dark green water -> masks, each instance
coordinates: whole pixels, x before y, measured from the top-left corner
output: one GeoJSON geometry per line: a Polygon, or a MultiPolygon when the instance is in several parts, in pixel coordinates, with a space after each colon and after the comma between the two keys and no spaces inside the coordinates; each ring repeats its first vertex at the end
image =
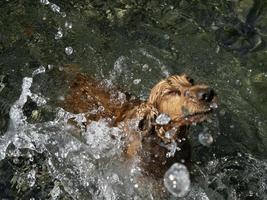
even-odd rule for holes
{"type": "MultiPolygon", "coordinates": [[[[145,199],[152,199],[149,192],[132,188],[134,184],[122,178],[127,172],[118,172],[119,160],[115,163],[111,161],[116,155],[95,160],[91,147],[77,140],[63,128],[65,118],[55,103],[65,94],[67,85],[61,72],[67,64],[77,64],[81,70],[100,80],[108,79],[125,90],[142,98],[147,96],[150,87],[166,75],[184,72],[191,75],[197,82],[204,82],[214,87],[220,98],[220,105],[216,116],[212,123],[208,123],[192,128],[190,138],[193,144],[193,160],[196,166],[192,174],[192,190],[185,199],[238,199],[242,200],[267,199],[267,50],[266,46],[267,34],[267,3],[263,0],[231,0],[227,1],[177,0],[153,1],[124,0],[104,1],[99,0],[71,1],[51,1],[1,0],[0,5],[0,149],[0,199],[145,199]],[[35,75],[30,89],[33,101],[18,100],[23,93],[22,83],[25,77],[32,77],[32,73],[39,68],[46,72],[35,75]],[[198,142],[198,133],[205,129],[213,136],[214,142],[211,146],[205,147],[198,142]],[[25,118],[19,118],[15,114],[23,110],[25,118]],[[109,179],[109,187],[102,183],[108,177],[114,177],[109,179]]],[[[99,130],[105,132],[106,128],[101,126],[99,130]]]]}

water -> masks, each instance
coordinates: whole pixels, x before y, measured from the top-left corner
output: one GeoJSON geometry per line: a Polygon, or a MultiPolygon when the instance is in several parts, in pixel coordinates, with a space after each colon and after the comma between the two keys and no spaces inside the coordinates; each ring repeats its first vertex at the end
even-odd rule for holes
{"type": "MultiPolygon", "coordinates": [[[[59,107],[59,102],[63,100],[68,91],[68,78],[65,72],[69,70],[87,73],[107,86],[115,85],[141,99],[146,98],[152,86],[162,78],[172,74],[184,72],[188,74],[198,82],[206,83],[214,88],[220,99],[217,112],[209,118],[207,122],[191,127],[188,140],[192,143],[192,165],[190,169],[190,188],[184,199],[258,199],[263,200],[267,198],[267,133],[266,119],[267,109],[266,42],[266,4],[264,0],[228,1],[149,1],[112,1],[108,2],[52,1],[1,1],[0,6],[0,185],[0,197],[10,199],[20,198],[25,199],[152,199],[176,199],[169,191],[163,198],[158,194],[152,179],[140,184],[139,178],[142,171],[138,166],[138,159],[128,162],[123,159],[122,150],[123,143],[120,138],[124,133],[118,128],[108,126],[109,118],[94,122],[88,127],[83,127],[84,115],[69,113],[59,107]],[[72,126],[67,123],[71,118],[81,127],[72,126]]],[[[172,156],[174,151],[179,151],[179,146],[169,145],[168,156],[172,156]]],[[[119,101],[126,101],[125,93],[118,94],[119,101]]],[[[165,137],[171,137],[173,133],[169,132],[165,137]]]]}

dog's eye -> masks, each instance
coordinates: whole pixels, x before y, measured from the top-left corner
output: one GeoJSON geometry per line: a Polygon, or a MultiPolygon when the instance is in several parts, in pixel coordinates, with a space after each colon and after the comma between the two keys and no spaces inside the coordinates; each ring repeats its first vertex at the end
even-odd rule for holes
{"type": "Polygon", "coordinates": [[[186,77],[187,81],[192,84],[194,84],[194,81],[191,77],[187,76],[186,77]]]}

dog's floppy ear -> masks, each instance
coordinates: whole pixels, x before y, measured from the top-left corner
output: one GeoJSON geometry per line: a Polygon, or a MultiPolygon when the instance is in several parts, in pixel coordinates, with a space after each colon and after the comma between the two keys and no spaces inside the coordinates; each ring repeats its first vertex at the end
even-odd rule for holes
{"type": "Polygon", "coordinates": [[[148,99],[148,103],[154,106],[155,107],[157,107],[158,102],[160,102],[162,97],[171,90],[171,86],[168,83],[167,79],[165,79],[163,80],[158,83],[151,89],[150,94],[148,99]]]}
{"type": "Polygon", "coordinates": [[[154,106],[150,104],[145,104],[141,110],[142,114],[140,115],[141,119],[139,122],[138,127],[141,131],[145,131],[148,132],[152,129],[156,119],[158,115],[158,111],[154,106]]]}

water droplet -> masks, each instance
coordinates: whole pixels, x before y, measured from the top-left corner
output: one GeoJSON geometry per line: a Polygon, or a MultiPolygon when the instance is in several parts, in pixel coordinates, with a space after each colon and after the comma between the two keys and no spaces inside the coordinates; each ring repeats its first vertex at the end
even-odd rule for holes
{"type": "Polygon", "coordinates": [[[50,2],[47,0],[40,0],[40,3],[46,5],[48,5],[50,2]]]}
{"type": "Polygon", "coordinates": [[[172,139],[175,135],[177,131],[177,129],[176,128],[172,128],[171,130],[165,132],[165,138],[170,139],[172,139]]]}
{"type": "Polygon", "coordinates": [[[156,119],[156,123],[160,125],[165,125],[169,123],[171,119],[167,114],[163,113],[161,113],[156,119]]]}
{"type": "Polygon", "coordinates": [[[209,107],[213,109],[214,109],[218,108],[218,104],[214,102],[212,103],[211,103],[209,107]]]}
{"type": "Polygon", "coordinates": [[[203,133],[200,133],[198,137],[199,141],[202,145],[207,146],[211,145],[213,142],[213,136],[212,138],[211,134],[202,132],[203,133]]]}
{"type": "Polygon", "coordinates": [[[178,163],[174,163],[167,171],[164,176],[164,184],[165,186],[172,195],[176,197],[183,197],[189,192],[190,188],[190,182],[189,173],[185,165],[178,163]]]}
{"type": "Polygon", "coordinates": [[[51,5],[50,3],[50,6],[53,12],[55,12],[59,13],[60,11],[60,7],[57,5],[52,3],[51,5]]]}
{"type": "Polygon", "coordinates": [[[60,27],[55,35],[55,39],[57,40],[62,38],[63,37],[63,33],[61,28],[60,27]]]}
{"type": "Polygon", "coordinates": [[[141,79],[136,79],[132,82],[136,85],[139,84],[141,81],[141,79]]]}
{"type": "Polygon", "coordinates": [[[64,67],[63,66],[59,66],[58,69],[59,71],[63,71],[64,69],[64,67]]]}
{"type": "Polygon", "coordinates": [[[167,145],[166,146],[169,151],[169,152],[166,153],[166,156],[167,158],[174,157],[175,154],[177,150],[177,144],[174,140],[173,142],[167,145]]]}
{"type": "Polygon", "coordinates": [[[49,69],[47,70],[52,70],[54,66],[50,64],[48,64],[47,68],[49,69]]]}
{"type": "Polygon", "coordinates": [[[237,86],[241,86],[242,85],[241,81],[237,79],[235,82],[235,83],[237,86]]]}
{"type": "Polygon", "coordinates": [[[72,28],[72,22],[70,22],[66,21],[65,24],[65,28],[70,29],[72,28]]]}
{"type": "Polygon", "coordinates": [[[67,55],[71,55],[73,52],[73,48],[71,47],[67,47],[65,48],[65,52],[67,55]]]}
{"type": "Polygon", "coordinates": [[[216,53],[218,54],[220,50],[220,46],[217,46],[216,49],[216,53]]]}

